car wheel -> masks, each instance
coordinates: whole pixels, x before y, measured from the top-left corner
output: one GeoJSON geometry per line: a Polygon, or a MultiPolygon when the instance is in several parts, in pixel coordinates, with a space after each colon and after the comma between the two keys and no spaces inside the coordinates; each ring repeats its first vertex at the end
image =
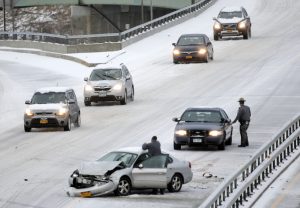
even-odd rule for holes
{"type": "Polygon", "coordinates": [[[221,150],[225,150],[225,142],[226,136],[225,134],[222,142],[219,146],[218,144],[218,149],[221,150]]]}
{"type": "Polygon", "coordinates": [[[227,145],[232,145],[232,129],[231,132],[230,136],[226,142],[224,143],[227,145]]]}
{"type": "Polygon", "coordinates": [[[24,125],[24,131],[26,132],[30,132],[31,131],[31,127],[28,127],[24,125]]]}
{"type": "Polygon", "coordinates": [[[208,51],[204,60],[205,63],[208,63],[209,61],[209,56],[208,51]]]}
{"type": "Polygon", "coordinates": [[[127,103],[127,91],[125,90],[124,96],[122,100],[120,102],[121,105],[126,105],[127,103]]]}
{"type": "Polygon", "coordinates": [[[214,58],[214,53],[213,49],[211,55],[210,59],[213,60],[214,58]]]}
{"type": "Polygon", "coordinates": [[[174,150],[181,150],[181,145],[180,144],[176,144],[175,141],[173,144],[174,150]]]}
{"type": "Polygon", "coordinates": [[[181,190],[183,182],[183,180],[181,176],[182,175],[176,174],[172,177],[172,178],[167,188],[168,188],[169,192],[179,192],[181,190]]]}
{"type": "Polygon", "coordinates": [[[91,106],[91,102],[89,101],[84,101],[85,106],[91,106]]]}
{"type": "Polygon", "coordinates": [[[249,37],[249,29],[247,29],[247,30],[243,35],[243,39],[248,39],[249,37]]]}
{"type": "Polygon", "coordinates": [[[114,191],[115,195],[120,196],[126,196],[130,194],[131,192],[131,185],[130,180],[126,177],[122,177],[120,180],[116,190],[114,191]]]}
{"type": "Polygon", "coordinates": [[[214,34],[214,40],[217,41],[219,40],[219,35],[218,34],[214,34]]]}
{"type": "Polygon", "coordinates": [[[64,131],[70,131],[71,129],[71,119],[69,116],[67,123],[64,127],[64,131]]]}
{"type": "Polygon", "coordinates": [[[131,91],[131,98],[130,96],[132,102],[133,100],[134,102],[134,86],[132,86],[131,91]]]}
{"type": "Polygon", "coordinates": [[[81,125],[81,117],[79,112],[75,123],[76,128],[77,127],[80,127],[81,125]]]}
{"type": "Polygon", "coordinates": [[[249,29],[249,38],[253,37],[252,36],[251,26],[249,29]]]}
{"type": "Polygon", "coordinates": [[[179,62],[175,60],[173,60],[174,65],[175,64],[178,64],[179,62]]]}

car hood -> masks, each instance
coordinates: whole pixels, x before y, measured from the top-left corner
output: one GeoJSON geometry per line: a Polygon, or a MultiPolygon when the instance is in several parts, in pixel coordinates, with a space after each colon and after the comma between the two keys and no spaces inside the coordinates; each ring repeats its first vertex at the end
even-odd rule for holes
{"type": "Polygon", "coordinates": [[[97,161],[93,162],[88,162],[82,163],[80,168],[79,169],[79,173],[85,175],[104,175],[109,171],[111,171],[117,167],[123,161],[97,161]]]}
{"type": "Polygon", "coordinates": [[[218,130],[222,128],[223,126],[223,124],[221,123],[211,123],[195,122],[181,122],[183,123],[178,123],[176,127],[176,130],[182,129],[187,130],[218,130]]]}
{"type": "Polygon", "coordinates": [[[236,18],[228,19],[220,18],[216,19],[222,24],[227,23],[238,23],[244,19],[242,18],[234,17],[236,18]]]}
{"type": "Polygon", "coordinates": [[[87,83],[93,86],[97,86],[105,88],[112,87],[117,84],[120,83],[122,83],[122,80],[100,80],[96,81],[90,81],[87,83]]]}
{"type": "Polygon", "coordinates": [[[28,106],[29,109],[33,111],[57,111],[62,108],[67,106],[67,104],[61,103],[56,103],[52,104],[32,104],[28,106]]]}
{"type": "Polygon", "coordinates": [[[207,47],[203,44],[199,45],[195,45],[181,46],[177,46],[174,48],[182,51],[197,51],[201,48],[205,48],[207,47]]]}

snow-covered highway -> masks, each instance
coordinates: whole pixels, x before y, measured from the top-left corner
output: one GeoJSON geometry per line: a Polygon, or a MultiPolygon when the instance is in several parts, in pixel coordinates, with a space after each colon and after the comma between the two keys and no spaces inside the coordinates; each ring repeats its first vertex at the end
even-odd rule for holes
{"type": "MultiPolygon", "coordinates": [[[[300,2],[296,0],[220,0],[202,14],[188,21],[131,45],[124,49],[125,53],[118,57],[114,62],[124,62],[132,73],[136,91],[135,101],[124,106],[107,104],[88,107],[83,106],[83,78],[87,76],[91,69],[69,61],[21,53],[0,52],[0,201],[0,208],[60,208],[139,207],[143,208],[154,207],[194,207],[202,202],[223,180],[246,162],[257,149],[267,141],[290,119],[300,113],[300,36],[300,2]],[[69,175],[84,161],[94,160],[109,151],[128,146],[141,146],[145,141],[149,142],[152,135],[157,135],[163,149],[179,158],[191,161],[194,177],[192,182],[184,185],[181,192],[162,195],[152,195],[148,192],[135,192],[127,197],[116,197],[112,195],[93,198],[69,198],[65,192],[69,175]],[[240,141],[238,125],[234,125],[233,146],[227,146],[225,151],[219,151],[213,148],[184,148],[180,151],[173,151],[173,133],[175,124],[171,119],[180,115],[185,108],[193,106],[219,106],[225,109],[231,118],[234,119],[238,106],[237,99],[244,96],[253,113],[249,131],[250,146],[246,148],[237,148],[240,141]],[[242,5],[247,9],[252,21],[252,36],[251,40],[231,39],[216,42],[212,41],[215,52],[215,60],[207,64],[185,64],[173,65],[172,60],[172,45],[182,33],[206,33],[212,40],[212,19],[222,7],[229,5],[242,5]],[[24,102],[30,98],[34,90],[41,87],[57,86],[73,86],[79,99],[82,115],[82,126],[69,132],[39,129],[26,134],[23,129],[23,115],[25,108],[24,102]],[[206,179],[202,174],[210,172],[214,176],[206,179]]],[[[90,54],[82,54],[83,59],[90,54]]]]}

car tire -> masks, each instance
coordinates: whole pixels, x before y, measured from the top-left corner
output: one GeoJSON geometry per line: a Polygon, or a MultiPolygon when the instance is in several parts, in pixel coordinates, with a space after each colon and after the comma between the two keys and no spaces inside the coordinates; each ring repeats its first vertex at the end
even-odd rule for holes
{"type": "Polygon", "coordinates": [[[69,116],[67,123],[64,127],[64,131],[71,131],[71,119],[69,116]]]}
{"type": "Polygon", "coordinates": [[[179,62],[175,60],[173,60],[174,65],[175,64],[178,64],[179,62]]]}
{"type": "Polygon", "coordinates": [[[30,132],[31,131],[31,127],[28,127],[24,125],[24,131],[26,132],[30,132]]]}
{"type": "Polygon", "coordinates": [[[135,94],[134,90],[134,86],[132,86],[131,91],[131,96],[130,97],[131,101],[134,101],[134,92],[135,94]]]}
{"type": "Polygon", "coordinates": [[[84,101],[85,106],[91,106],[91,102],[89,101],[84,101]]]}
{"type": "Polygon", "coordinates": [[[173,144],[174,150],[181,150],[181,145],[180,144],[176,144],[175,141],[173,144]]]}
{"type": "Polygon", "coordinates": [[[243,39],[248,39],[249,37],[249,27],[247,30],[243,35],[243,39]]]}
{"type": "Polygon", "coordinates": [[[77,127],[80,127],[81,125],[81,117],[79,112],[75,123],[76,128],[77,127]]]}
{"type": "Polygon", "coordinates": [[[130,194],[131,192],[131,184],[130,180],[126,177],[122,177],[119,182],[117,186],[117,189],[114,191],[115,195],[120,196],[126,196],[130,194]]]}
{"type": "Polygon", "coordinates": [[[217,41],[219,40],[219,35],[218,34],[214,34],[214,40],[217,41]]]}
{"type": "Polygon", "coordinates": [[[126,105],[127,103],[127,92],[126,89],[123,97],[121,101],[120,102],[121,105],[126,105]]]}
{"type": "Polygon", "coordinates": [[[232,145],[232,131],[231,129],[231,134],[227,141],[224,143],[227,145],[232,145]]]}
{"type": "Polygon", "coordinates": [[[177,173],[177,174],[174,175],[171,180],[167,187],[167,188],[169,191],[170,192],[179,192],[181,190],[183,182],[182,176],[181,175],[177,173]]]}
{"type": "Polygon", "coordinates": [[[225,150],[225,142],[226,136],[225,134],[222,142],[222,143],[218,145],[218,150],[225,150]]]}
{"type": "Polygon", "coordinates": [[[209,55],[207,51],[206,58],[204,60],[205,63],[208,63],[210,58],[209,59],[209,55]]]}
{"type": "Polygon", "coordinates": [[[213,49],[211,55],[210,59],[213,60],[214,60],[214,53],[213,49]]]}

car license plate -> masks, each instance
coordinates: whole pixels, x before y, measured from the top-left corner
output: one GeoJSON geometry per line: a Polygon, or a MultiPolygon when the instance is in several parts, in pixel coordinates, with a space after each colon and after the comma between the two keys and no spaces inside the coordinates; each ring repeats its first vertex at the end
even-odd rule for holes
{"type": "Polygon", "coordinates": [[[107,96],[107,92],[105,91],[100,91],[99,94],[100,97],[106,97],[107,96]]]}
{"type": "Polygon", "coordinates": [[[81,192],[80,195],[82,197],[91,197],[92,195],[92,193],[88,191],[86,192],[81,192]]]}
{"type": "Polygon", "coordinates": [[[198,138],[197,139],[193,139],[193,142],[196,143],[201,143],[202,141],[202,139],[198,138]]]}
{"type": "Polygon", "coordinates": [[[40,124],[47,124],[48,122],[48,120],[44,118],[42,119],[40,119],[40,124]]]}
{"type": "Polygon", "coordinates": [[[188,59],[192,59],[192,56],[187,56],[184,58],[188,59]]]}
{"type": "Polygon", "coordinates": [[[227,29],[227,32],[232,32],[232,29],[227,29]]]}

